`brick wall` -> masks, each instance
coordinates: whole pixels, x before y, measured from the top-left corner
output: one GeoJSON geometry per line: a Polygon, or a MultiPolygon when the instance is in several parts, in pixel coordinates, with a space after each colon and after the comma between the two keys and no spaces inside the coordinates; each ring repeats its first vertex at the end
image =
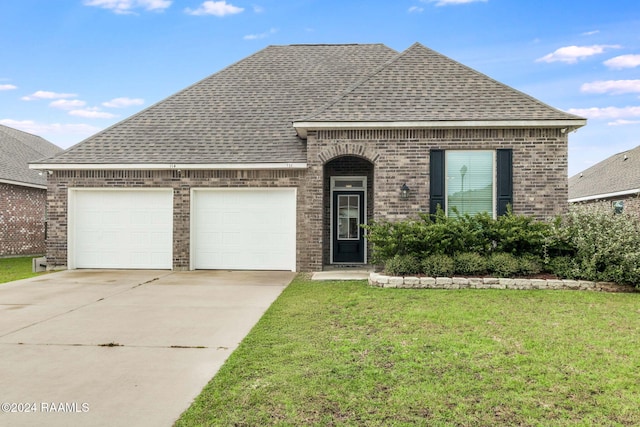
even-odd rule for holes
{"type": "Polygon", "coordinates": [[[429,212],[429,151],[433,149],[456,150],[490,150],[504,148],[513,149],[513,209],[515,213],[530,215],[540,218],[546,218],[567,211],[567,136],[558,129],[419,129],[415,130],[334,130],[309,132],[308,147],[308,162],[310,175],[319,171],[316,167],[342,155],[354,155],[374,162],[374,218],[401,219],[419,212],[429,212]],[[399,189],[404,182],[411,188],[411,194],[408,200],[400,200],[399,189]]]}
{"type": "MultiPolygon", "coordinates": [[[[67,263],[67,209],[69,188],[139,188],[143,187],[162,188],[173,188],[174,200],[173,261],[174,269],[188,269],[190,256],[190,188],[206,187],[210,188],[283,187],[301,187],[305,174],[305,170],[217,171],[206,170],[200,171],[142,171],[129,170],[125,171],[55,171],[49,178],[49,188],[48,201],[50,223],[48,233],[47,248],[48,268],[64,268],[67,263]]],[[[299,249],[305,247],[306,238],[303,211],[299,209],[297,220],[297,270],[304,270],[309,261],[306,251],[299,249]]],[[[301,191],[298,190],[298,203],[301,203],[301,191]]]]}
{"type": "Polygon", "coordinates": [[[592,201],[579,202],[578,204],[586,204],[584,205],[594,204],[609,209],[613,212],[614,209],[612,205],[614,201],[623,201],[624,205],[623,212],[627,214],[634,215],[640,217],[640,195],[629,195],[631,196],[615,197],[615,198],[592,200],[592,201]]]}
{"type": "Polygon", "coordinates": [[[45,211],[46,191],[42,189],[26,187],[0,183],[0,256],[25,255],[40,255],[45,253],[45,211]]]}

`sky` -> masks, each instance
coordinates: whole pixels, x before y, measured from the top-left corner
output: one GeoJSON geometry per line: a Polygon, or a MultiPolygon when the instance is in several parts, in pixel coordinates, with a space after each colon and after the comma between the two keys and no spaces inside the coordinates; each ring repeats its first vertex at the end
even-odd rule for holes
{"type": "Polygon", "coordinates": [[[640,145],[640,4],[639,0],[323,0],[0,0],[0,124],[36,134],[65,149],[269,45],[343,43],[382,43],[400,52],[418,42],[557,108],[588,118],[588,125],[569,135],[569,177],[612,155],[640,145]]]}

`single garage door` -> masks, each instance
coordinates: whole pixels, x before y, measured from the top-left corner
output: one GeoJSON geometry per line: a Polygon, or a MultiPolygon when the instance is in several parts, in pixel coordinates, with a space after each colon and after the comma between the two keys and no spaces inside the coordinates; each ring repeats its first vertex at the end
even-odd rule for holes
{"type": "Polygon", "coordinates": [[[121,190],[75,189],[70,191],[69,210],[69,268],[140,269],[172,269],[173,194],[171,189],[149,190],[121,190]]]}
{"type": "Polygon", "coordinates": [[[277,189],[194,189],[192,194],[191,237],[192,268],[197,269],[285,270],[296,271],[296,189],[292,188],[277,189]]]}

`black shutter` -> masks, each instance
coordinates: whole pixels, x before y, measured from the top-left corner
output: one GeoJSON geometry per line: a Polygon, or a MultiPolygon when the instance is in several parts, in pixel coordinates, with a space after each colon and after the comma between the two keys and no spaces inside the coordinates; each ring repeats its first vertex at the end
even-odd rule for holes
{"type": "Polygon", "coordinates": [[[445,151],[432,149],[430,152],[430,214],[435,214],[437,210],[437,206],[440,205],[441,209],[445,210],[445,151]]]}
{"type": "Polygon", "coordinates": [[[507,213],[507,208],[509,205],[513,205],[513,183],[512,160],[512,149],[497,149],[497,215],[503,215],[507,213]]]}

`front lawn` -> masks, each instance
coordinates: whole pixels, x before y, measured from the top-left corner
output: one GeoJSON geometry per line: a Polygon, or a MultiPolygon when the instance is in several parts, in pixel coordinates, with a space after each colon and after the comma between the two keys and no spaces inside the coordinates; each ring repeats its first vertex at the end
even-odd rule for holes
{"type": "Polygon", "coordinates": [[[16,258],[0,258],[0,284],[31,277],[39,275],[44,273],[32,273],[32,259],[35,257],[18,257],[16,258]]]}
{"type": "Polygon", "coordinates": [[[640,425],[640,295],[561,291],[471,290],[449,291],[371,288],[363,282],[313,282],[300,275],[281,295],[188,410],[179,419],[176,426],[209,425],[382,425],[532,425],[555,426],[578,425],[640,425]]]}

